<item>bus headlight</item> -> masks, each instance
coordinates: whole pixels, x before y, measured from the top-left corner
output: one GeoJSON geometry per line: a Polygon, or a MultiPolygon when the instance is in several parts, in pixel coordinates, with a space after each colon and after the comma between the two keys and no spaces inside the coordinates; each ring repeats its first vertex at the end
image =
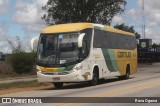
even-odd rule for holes
{"type": "Polygon", "coordinates": [[[41,72],[41,69],[37,66],[36,65],[36,70],[37,72],[41,72]]]}
{"type": "Polygon", "coordinates": [[[76,70],[80,70],[82,68],[82,64],[80,63],[78,63],[75,67],[76,70]]]}

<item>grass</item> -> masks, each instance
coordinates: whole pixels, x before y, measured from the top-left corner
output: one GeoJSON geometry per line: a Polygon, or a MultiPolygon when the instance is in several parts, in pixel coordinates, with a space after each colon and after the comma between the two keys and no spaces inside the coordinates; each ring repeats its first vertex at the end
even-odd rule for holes
{"type": "Polygon", "coordinates": [[[46,83],[38,83],[38,81],[37,80],[34,80],[30,81],[24,81],[9,83],[4,83],[0,84],[0,90],[7,89],[16,88],[20,88],[33,87],[47,86],[50,84],[46,83]]]}
{"type": "Polygon", "coordinates": [[[4,80],[15,79],[24,77],[28,78],[26,77],[36,77],[36,74],[27,73],[21,74],[12,73],[10,74],[0,74],[0,80],[4,80]]]}

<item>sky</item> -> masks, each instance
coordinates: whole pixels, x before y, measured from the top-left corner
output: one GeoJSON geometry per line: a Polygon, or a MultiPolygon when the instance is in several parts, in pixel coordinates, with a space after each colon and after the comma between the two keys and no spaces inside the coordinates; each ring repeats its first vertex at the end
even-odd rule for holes
{"type": "MultiPolygon", "coordinates": [[[[19,36],[20,39],[24,49],[28,51],[30,50],[30,40],[34,37],[39,36],[40,33],[43,28],[47,26],[44,21],[40,18],[43,16],[44,12],[41,8],[43,6],[47,3],[48,0],[0,0],[0,52],[2,52],[6,53],[11,52],[11,48],[9,44],[8,45],[8,40],[10,40],[14,43],[16,39],[16,36],[19,36]]],[[[146,31],[145,29],[146,34],[146,38],[152,38],[154,43],[160,43],[160,15],[160,1],[158,0],[145,0],[145,13],[146,31]]],[[[142,32],[142,8],[142,0],[126,0],[127,2],[124,13],[119,14],[114,17],[112,22],[112,26],[116,24],[120,24],[124,23],[127,25],[131,26],[135,26],[136,31],[141,34],[142,32]]]]}

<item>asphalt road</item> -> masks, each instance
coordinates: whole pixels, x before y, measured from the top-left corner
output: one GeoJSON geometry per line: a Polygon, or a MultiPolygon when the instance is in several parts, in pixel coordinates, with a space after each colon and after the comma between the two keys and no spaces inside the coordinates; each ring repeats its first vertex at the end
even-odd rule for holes
{"type": "MultiPolygon", "coordinates": [[[[72,103],[58,103],[38,104],[31,104],[29,105],[38,106],[44,106],[42,105],[49,106],[72,106],[76,105],[81,106],[98,106],[96,105],[103,106],[129,106],[136,106],[141,105],[143,104],[142,103],[115,103],[82,103],[80,102],[92,101],[90,102],[95,102],[100,97],[132,97],[136,98],[141,97],[156,97],[160,99],[160,64],[154,64],[152,65],[139,65],[138,70],[139,71],[135,74],[131,75],[131,78],[127,80],[119,80],[116,78],[109,78],[107,79],[103,82],[96,86],[90,86],[86,83],[72,84],[66,84],[63,89],[58,90],[53,87],[48,89],[43,89],[35,91],[27,91],[10,94],[2,95],[0,95],[0,97],[83,97],[81,98],[75,99],[77,98],[72,98],[69,100],[75,102],[79,102],[78,104],[72,103]],[[94,99],[90,98],[82,98],[85,97],[99,97],[94,99]]],[[[0,105],[7,106],[21,106],[22,104],[1,104],[0,105]]],[[[158,103],[151,103],[149,104],[144,104],[143,105],[148,106],[150,105],[155,106],[159,106],[160,104],[158,103]]],[[[116,101],[120,100],[122,98],[118,98],[117,100],[113,98],[113,102],[116,101]]],[[[30,104],[23,104],[23,105],[23,106],[27,106],[30,104]]],[[[63,100],[67,98],[61,98],[63,100]]],[[[108,98],[103,98],[106,99],[108,98]]]]}

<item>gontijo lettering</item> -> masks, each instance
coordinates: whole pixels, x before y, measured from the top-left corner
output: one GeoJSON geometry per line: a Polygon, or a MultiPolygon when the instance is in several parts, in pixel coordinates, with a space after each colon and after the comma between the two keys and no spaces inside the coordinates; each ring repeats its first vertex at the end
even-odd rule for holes
{"type": "Polygon", "coordinates": [[[131,52],[118,52],[118,58],[131,58],[131,52]]]}

